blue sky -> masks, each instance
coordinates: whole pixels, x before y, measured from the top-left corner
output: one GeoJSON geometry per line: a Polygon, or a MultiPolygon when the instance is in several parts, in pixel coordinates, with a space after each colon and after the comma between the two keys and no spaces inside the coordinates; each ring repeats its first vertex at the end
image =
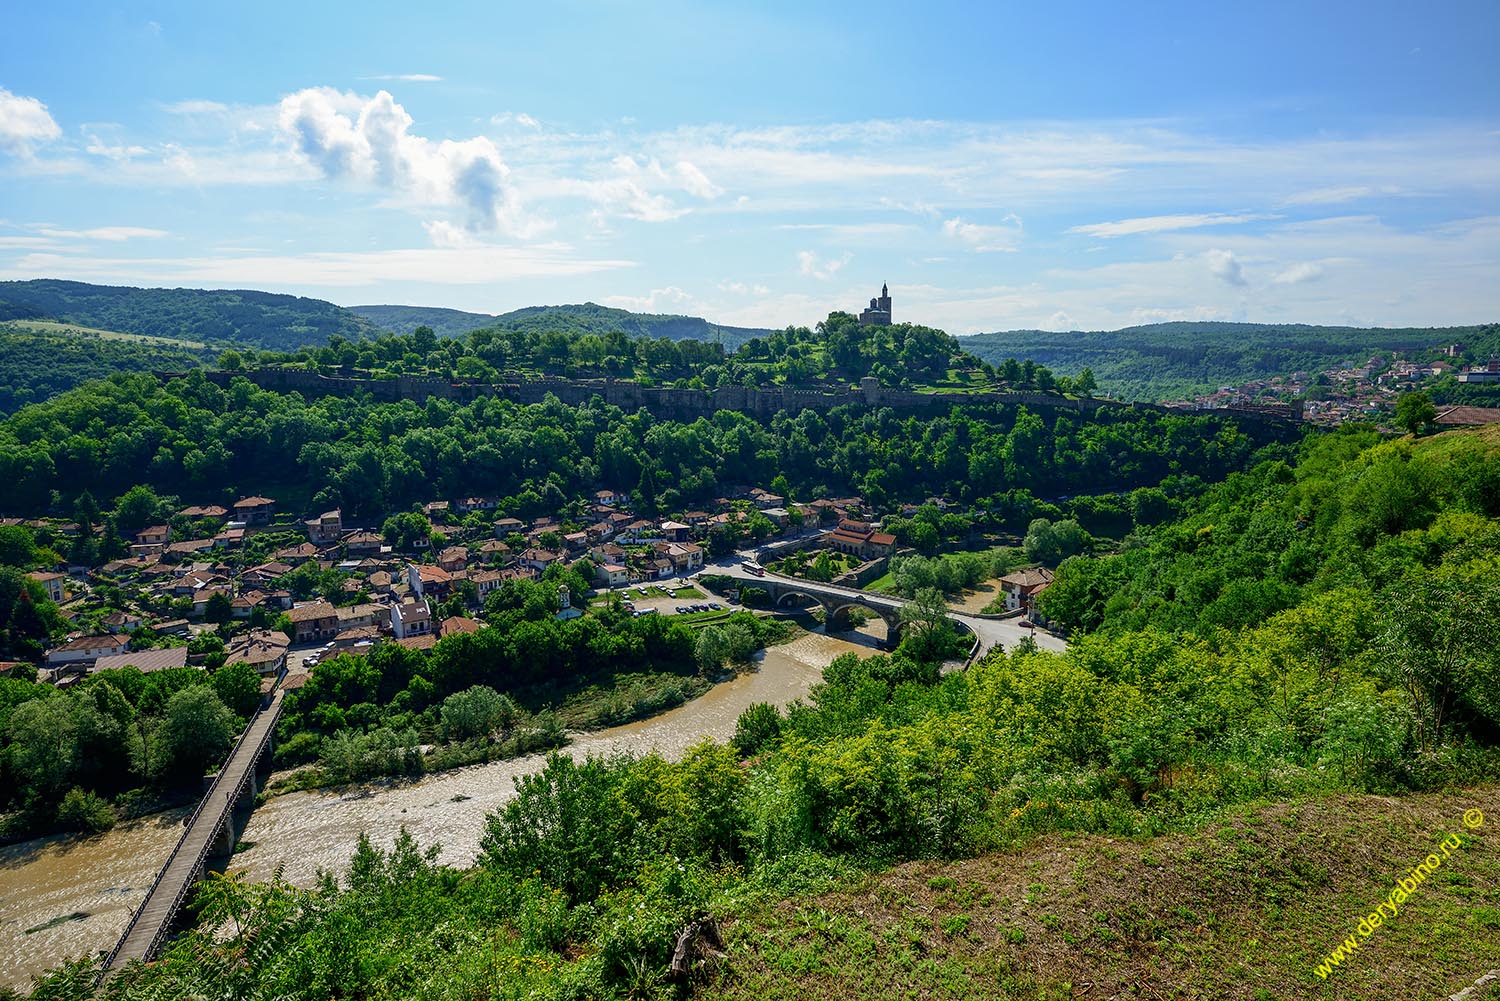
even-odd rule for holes
{"type": "Polygon", "coordinates": [[[1098,329],[1177,318],[1420,326],[1500,320],[1500,3],[1023,4],[563,3],[544,4],[250,4],[11,4],[0,40],[0,278],[61,277],[115,284],[261,288],[354,303],[394,302],[498,312],[525,305],[586,301],[764,327],[815,322],[833,308],[857,309],[889,281],[898,317],[963,333],[1007,328],[1098,329]]]}

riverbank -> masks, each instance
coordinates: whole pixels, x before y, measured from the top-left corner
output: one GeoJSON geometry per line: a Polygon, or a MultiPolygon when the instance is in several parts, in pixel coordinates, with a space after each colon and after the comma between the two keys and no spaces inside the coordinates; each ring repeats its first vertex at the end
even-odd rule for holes
{"type": "MultiPolygon", "coordinates": [[[[382,782],[273,796],[253,814],[231,868],[255,879],[269,879],[280,866],[284,877],[297,885],[312,885],[319,869],[342,875],[362,833],[387,846],[405,826],[424,844],[441,843],[441,859],[449,865],[468,865],[476,857],[486,815],[513,797],[515,779],[543,768],[547,756],[536,755],[464,767],[403,782],[382,782]]],[[[32,975],[69,959],[113,946],[181,832],[186,809],[127,823],[94,838],[46,838],[0,850],[0,985],[26,990],[32,975]]],[[[781,706],[805,697],[826,666],[842,653],[868,654],[879,639],[861,634],[830,637],[820,632],[803,632],[757,656],[755,665],[684,704],[646,720],[578,734],[563,752],[576,758],[625,752],[657,752],[674,759],[703,738],[728,741],[743,710],[758,701],[781,706]]]]}

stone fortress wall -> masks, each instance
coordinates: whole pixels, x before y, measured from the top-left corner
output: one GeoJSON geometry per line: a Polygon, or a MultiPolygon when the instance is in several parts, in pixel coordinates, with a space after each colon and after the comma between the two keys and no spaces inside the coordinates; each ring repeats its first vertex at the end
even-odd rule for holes
{"type": "MultiPolygon", "coordinates": [[[[368,395],[379,401],[445,399],[466,403],[485,397],[496,397],[524,404],[542,403],[549,394],[569,406],[580,406],[597,397],[628,412],[643,408],[663,418],[690,421],[725,409],[768,420],[780,411],[800,412],[805,409],[824,412],[840,406],[886,407],[903,412],[933,412],[961,405],[1024,405],[1033,410],[1063,410],[1089,414],[1108,409],[1176,413],[1189,412],[1148,403],[1128,403],[1104,399],[1073,399],[1054,394],[994,391],[938,393],[887,388],[867,376],[856,386],[759,387],[725,386],[710,390],[645,387],[633,381],[550,378],[492,384],[415,376],[375,379],[323,374],[299,368],[270,367],[243,372],[206,371],[206,379],[225,387],[235,378],[245,378],[264,389],[313,395],[368,395]]],[[[1296,423],[1302,420],[1301,403],[1286,407],[1228,408],[1200,412],[1275,423],[1296,423]]],[[[157,373],[162,378],[175,378],[181,373],[157,373]]]]}

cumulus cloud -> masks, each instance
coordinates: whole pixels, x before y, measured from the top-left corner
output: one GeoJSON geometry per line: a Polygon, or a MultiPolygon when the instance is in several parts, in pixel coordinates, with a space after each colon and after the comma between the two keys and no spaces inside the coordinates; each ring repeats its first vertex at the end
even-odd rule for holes
{"type": "Polygon", "coordinates": [[[297,156],[316,167],[328,178],[366,184],[429,204],[457,206],[464,214],[464,227],[476,232],[500,230],[520,236],[534,232],[537,224],[525,217],[513,187],[508,182],[509,169],[494,144],[486,137],[436,142],[410,133],[413,118],[384,89],[371,98],[324,88],[312,88],[286,96],[279,106],[279,128],[297,156]]]}
{"type": "Polygon", "coordinates": [[[86,144],[85,148],[87,153],[117,162],[123,162],[139,156],[143,156],[151,152],[147,147],[126,143],[117,143],[113,144],[102,138],[91,128],[82,129],[86,144]]]}
{"type": "Polygon", "coordinates": [[[1221,214],[1184,214],[1143,217],[1100,223],[1075,226],[1067,231],[1081,233],[1100,238],[1112,238],[1130,235],[1251,222],[1276,217],[1257,213],[1221,214]]]}
{"type": "Polygon", "coordinates": [[[0,88],[0,149],[19,155],[29,155],[33,145],[57,139],[61,134],[61,130],[42,102],[33,97],[17,95],[4,88],[0,88]]]}
{"type": "Polygon", "coordinates": [[[797,256],[800,274],[805,277],[811,277],[820,280],[828,280],[841,270],[852,258],[852,254],[847,252],[837,259],[823,259],[813,252],[808,250],[798,251],[797,256]]]}
{"type": "Polygon", "coordinates": [[[1220,249],[1211,249],[1206,252],[1205,256],[1208,262],[1210,271],[1213,275],[1228,284],[1236,286],[1244,286],[1248,284],[1239,261],[1231,251],[1220,249]]]}
{"type": "Polygon", "coordinates": [[[960,217],[953,217],[944,222],[942,228],[944,235],[966,244],[977,252],[1016,251],[1022,231],[1021,220],[1012,213],[1003,219],[1003,225],[983,225],[969,222],[960,217]]]}
{"type": "Polygon", "coordinates": [[[1323,276],[1323,269],[1320,265],[1310,262],[1304,262],[1293,265],[1273,276],[1273,282],[1284,285],[1297,284],[1316,280],[1323,276]]]}

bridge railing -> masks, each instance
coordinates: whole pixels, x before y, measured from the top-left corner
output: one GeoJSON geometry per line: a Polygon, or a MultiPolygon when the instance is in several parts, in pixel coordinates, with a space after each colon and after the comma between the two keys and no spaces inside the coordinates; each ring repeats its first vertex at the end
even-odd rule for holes
{"type": "MultiPolygon", "coordinates": [[[[267,712],[279,717],[282,702],[278,692],[270,707],[260,708],[250,720],[207,790],[185,823],[184,831],[161,867],[149,890],[101,967],[101,975],[111,969],[156,892],[193,831],[204,810],[212,801],[230,764],[245,746],[256,726],[267,712]]],[[[167,913],[169,917],[154,934],[145,952],[147,957],[153,954],[166,934],[195,880],[188,879],[177,893],[167,913]]],[[[252,757],[252,765],[240,779],[222,811],[226,815],[230,813],[275,729],[274,723],[259,737],[259,744],[252,757]]],[[[203,863],[212,844],[211,836],[205,842],[195,861],[194,870],[203,863]]],[[[224,821],[222,815],[215,826],[224,821]]]]}

